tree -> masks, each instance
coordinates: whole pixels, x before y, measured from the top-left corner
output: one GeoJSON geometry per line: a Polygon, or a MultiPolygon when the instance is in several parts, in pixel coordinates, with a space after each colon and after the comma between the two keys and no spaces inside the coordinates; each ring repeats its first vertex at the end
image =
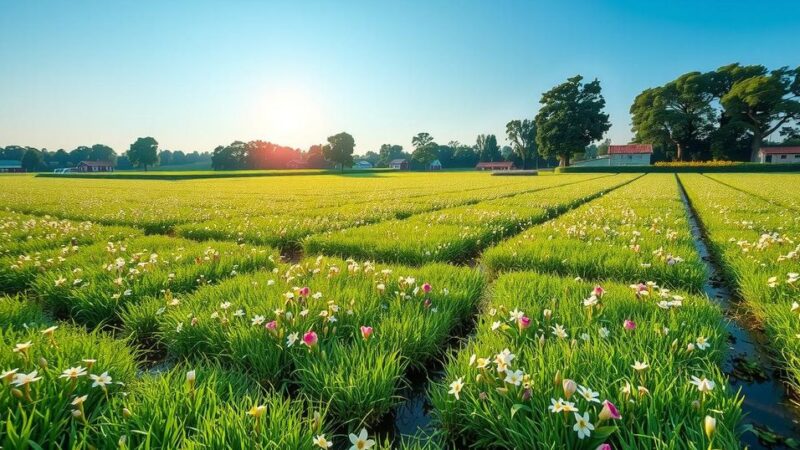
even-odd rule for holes
{"type": "Polygon", "coordinates": [[[340,164],[343,172],[345,166],[350,167],[353,165],[353,153],[355,145],[353,137],[349,134],[345,132],[341,132],[341,133],[328,137],[328,144],[323,147],[323,154],[326,159],[336,164],[340,164]]]}
{"type": "Polygon", "coordinates": [[[420,165],[423,169],[427,169],[430,164],[435,160],[438,159],[438,146],[433,142],[429,142],[424,145],[417,147],[412,153],[412,160],[420,165]]]}
{"type": "Polygon", "coordinates": [[[751,161],[756,161],[758,157],[758,152],[765,137],[787,125],[792,125],[794,121],[800,120],[800,67],[793,70],[783,67],[770,73],[753,76],[734,82],[728,92],[721,97],[721,103],[728,115],[745,126],[752,136],[750,157],[751,161]]]}
{"type": "Polygon", "coordinates": [[[138,138],[130,147],[126,154],[131,164],[144,167],[146,173],[148,165],[155,165],[158,161],[158,143],[153,137],[146,137],[144,138],[138,138]]]}
{"type": "Polygon", "coordinates": [[[502,160],[499,145],[498,147],[496,136],[492,134],[486,135],[480,134],[476,140],[476,150],[479,156],[479,160],[482,162],[494,162],[502,160]]]}
{"type": "Polygon", "coordinates": [[[512,149],[522,162],[522,169],[527,169],[528,161],[536,154],[536,126],[534,121],[526,119],[522,120],[511,120],[506,126],[507,137],[511,143],[512,149]]]}
{"type": "Polygon", "coordinates": [[[683,75],[661,87],[647,89],[638,96],[631,107],[633,130],[637,142],[675,145],[675,160],[682,161],[687,150],[699,151],[713,130],[715,113],[711,105],[713,94],[711,86],[711,78],[706,74],[692,72],[683,75]]]}
{"type": "Polygon", "coordinates": [[[318,144],[310,146],[310,147],[306,155],[306,162],[308,167],[311,168],[321,169],[330,167],[323,154],[323,145],[318,144]]]}
{"type": "Polygon", "coordinates": [[[106,161],[111,162],[112,166],[116,164],[117,156],[115,152],[111,147],[101,144],[94,144],[90,149],[88,159],[95,161],[106,161]]]}
{"type": "Polygon", "coordinates": [[[473,167],[479,162],[479,156],[475,149],[472,147],[455,142],[454,146],[455,150],[453,155],[454,167],[473,167]]]}
{"type": "Polygon", "coordinates": [[[412,145],[416,149],[431,143],[435,140],[429,133],[425,132],[422,132],[413,137],[412,138],[412,145]]]}
{"type": "Polygon", "coordinates": [[[69,155],[64,149],[60,149],[54,153],[53,159],[56,163],[58,168],[63,168],[68,166],[69,162],[69,155]]]}
{"type": "Polygon", "coordinates": [[[544,93],[540,102],[542,106],[535,119],[537,131],[536,140],[540,154],[546,157],[558,156],[562,167],[568,166],[572,155],[583,150],[587,145],[602,138],[605,132],[610,128],[609,117],[603,110],[605,103],[598,79],[588,83],[581,83],[583,77],[578,75],[544,93]]]}
{"type": "Polygon", "coordinates": [[[611,145],[611,141],[610,139],[606,139],[602,141],[602,143],[597,146],[597,154],[598,156],[607,155],[608,153],[609,146],[611,145]]]}
{"type": "Polygon", "coordinates": [[[403,151],[403,147],[399,145],[387,144],[382,144],[378,152],[379,156],[378,163],[378,167],[388,167],[390,161],[397,159],[405,158],[409,156],[403,151]]]}
{"type": "Polygon", "coordinates": [[[39,150],[32,148],[28,148],[23,155],[21,159],[21,165],[26,171],[30,172],[34,172],[40,170],[43,165],[43,158],[42,154],[39,150]]]}

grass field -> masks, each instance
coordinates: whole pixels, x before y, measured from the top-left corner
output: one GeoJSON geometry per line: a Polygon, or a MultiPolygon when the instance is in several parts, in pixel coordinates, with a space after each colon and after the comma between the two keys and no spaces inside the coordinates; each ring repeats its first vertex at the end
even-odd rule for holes
{"type": "Polygon", "coordinates": [[[101,179],[12,176],[0,178],[0,448],[239,448],[348,449],[364,436],[378,448],[726,449],[741,448],[746,401],[722,368],[730,354],[725,311],[705,295],[706,267],[697,251],[680,187],[684,187],[726,276],[765,333],[788,382],[800,387],[800,355],[797,288],[800,283],[798,194],[783,189],[800,179],[794,174],[552,174],[535,177],[494,177],[484,173],[376,173],[195,179],[101,179]],[[421,392],[432,410],[413,413],[423,428],[407,437],[391,424],[402,419],[412,392],[421,392]]]}

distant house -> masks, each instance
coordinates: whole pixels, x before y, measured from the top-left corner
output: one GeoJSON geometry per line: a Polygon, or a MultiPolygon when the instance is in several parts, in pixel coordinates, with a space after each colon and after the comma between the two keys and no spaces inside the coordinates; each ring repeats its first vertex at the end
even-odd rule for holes
{"type": "Polygon", "coordinates": [[[609,166],[635,166],[650,165],[653,149],[651,144],[627,144],[625,145],[610,145],[608,149],[609,160],[609,166]]]}
{"type": "Polygon", "coordinates": [[[484,171],[489,170],[512,170],[516,168],[513,162],[481,162],[476,165],[476,170],[484,171]]]}
{"type": "Polygon", "coordinates": [[[758,153],[760,163],[778,164],[795,163],[800,163],[800,146],[794,146],[788,147],[761,147],[758,153]]]}
{"type": "Polygon", "coordinates": [[[22,169],[21,161],[13,160],[0,160],[0,173],[22,173],[27,171],[23,167],[22,169]]]}
{"type": "Polygon", "coordinates": [[[354,168],[359,169],[369,169],[373,168],[373,164],[368,161],[365,160],[361,160],[356,162],[355,161],[354,168]]]}
{"type": "Polygon", "coordinates": [[[309,167],[309,164],[305,161],[301,159],[295,159],[288,162],[287,161],[286,167],[289,169],[304,169],[309,167]]]}
{"type": "Polygon", "coordinates": [[[113,172],[114,168],[113,163],[109,161],[82,161],[72,170],[75,172],[113,172]]]}
{"type": "Polygon", "coordinates": [[[409,168],[409,162],[405,159],[396,159],[391,161],[390,160],[389,166],[390,168],[400,170],[408,170],[409,168]]]}
{"type": "Polygon", "coordinates": [[[430,163],[428,167],[428,170],[434,171],[436,170],[440,170],[442,169],[442,165],[440,161],[437,159],[430,163]]]}

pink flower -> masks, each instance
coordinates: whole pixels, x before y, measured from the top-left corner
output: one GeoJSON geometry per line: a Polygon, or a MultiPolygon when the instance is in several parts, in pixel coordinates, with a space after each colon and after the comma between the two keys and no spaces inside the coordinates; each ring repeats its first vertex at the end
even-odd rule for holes
{"type": "Polygon", "coordinates": [[[600,445],[594,450],[612,450],[612,449],[611,445],[607,443],[604,443],[600,445]]]}
{"type": "Polygon", "coordinates": [[[617,420],[621,418],[621,416],[618,410],[614,404],[607,400],[603,401],[603,407],[601,411],[598,415],[601,421],[612,419],[617,420]]]}
{"type": "Polygon", "coordinates": [[[598,285],[596,285],[593,290],[592,292],[596,297],[601,298],[605,292],[604,288],[598,285]]]}
{"type": "Polygon", "coordinates": [[[304,297],[308,297],[310,293],[310,288],[306,286],[307,287],[303,287],[298,290],[298,295],[304,297]]]}
{"type": "Polygon", "coordinates": [[[373,332],[373,328],[370,326],[361,326],[360,328],[362,336],[364,340],[368,340],[371,336],[373,332]]]}
{"type": "Polygon", "coordinates": [[[275,331],[276,330],[278,326],[277,321],[274,320],[269,322],[265,325],[265,328],[271,331],[275,331]]]}
{"type": "Polygon", "coordinates": [[[627,330],[633,330],[637,327],[636,326],[635,322],[626,319],[623,323],[624,328],[627,330]]]}
{"type": "Polygon", "coordinates": [[[310,330],[303,335],[303,343],[310,348],[312,348],[317,345],[318,341],[318,337],[316,333],[315,332],[310,330]]]}
{"type": "Polygon", "coordinates": [[[524,330],[530,327],[531,323],[531,319],[527,316],[523,316],[518,319],[518,325],[520,330],[524,330]]]}
{"type": "Polygon", "coordinates": [[[432,288],[430,284],[429,283],[425,283],[422,285],[422,289],[424,293],[428,293],[430,292],[432,288]]]}

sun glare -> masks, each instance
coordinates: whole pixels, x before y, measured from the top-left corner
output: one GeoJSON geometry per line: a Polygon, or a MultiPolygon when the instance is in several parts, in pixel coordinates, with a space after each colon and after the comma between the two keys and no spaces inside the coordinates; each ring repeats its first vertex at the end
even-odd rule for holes
{"type": "Polygon", "coordinates": [[[281,86],[268,92],[263,103],[266,123],[267,127],[281,133],[291,133],[306,128],[319,117],[319,105],[307,89],[296,86],[281,86]]]}

